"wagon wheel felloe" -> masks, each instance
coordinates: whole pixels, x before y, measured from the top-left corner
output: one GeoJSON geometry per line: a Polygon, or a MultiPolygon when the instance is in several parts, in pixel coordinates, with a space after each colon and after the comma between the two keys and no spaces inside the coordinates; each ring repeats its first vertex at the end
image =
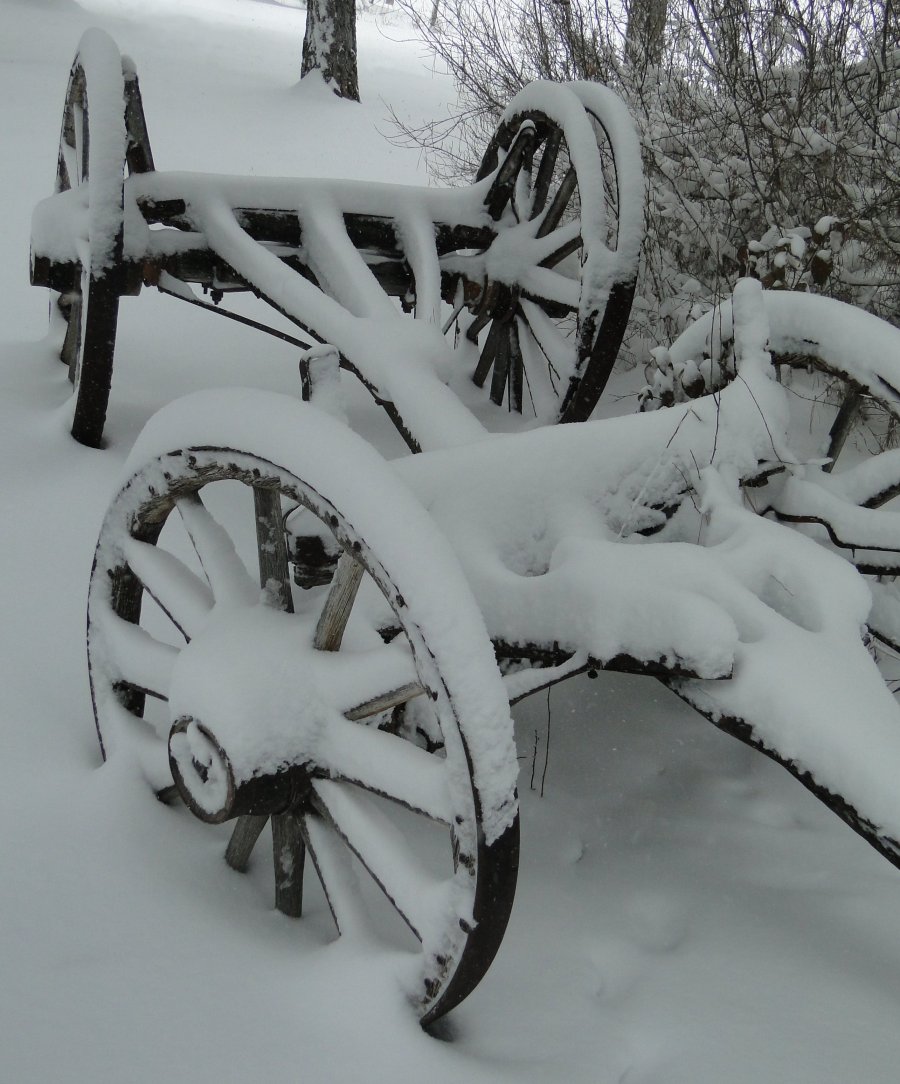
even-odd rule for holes
{"type": "MultiPolygon", "coordinates": [[[[60,358],[68,367],[75,394],[72,436],[82,444],[100,447],[110,390],[120,295],[135,288],[127,282],[123,253],[124,241],[123,184],[126,167],[133,172],[152,170],[153,166],[136,74],[121,57],[113,41],[100,30],[86,32],[69,77],[60,135],[55,191],[81,194],[87,215],[87,242],[79,247],[77,263],[67,269],[70,281],[62,288],[57,303],[66,324],[60,358]]],[[[57,277],[50,285],[62,286],[57,277]]]]}
{"type": "Polygon", "coordinates": [[[208,448],[161,457],[133,479],[111,506],[97,552],[89,608],[89,663],[96,720],[105,756],[122,745],[137,753],[160,796],[174,797],[171,777],[189,809],[206,823],[235,822],[226,857],[233,868],[244,868],[267,820],[271,818],[277,908],[298,917],[303,909],[303,871],[315,870],[340,933],[356,931],[374,907],[399,940],[421,955],[421,982],[414,996],[423,1022],[432,1022],[460,1002],[482,978],[499,946],[512,902],[517,864],[518,820],[488,846],[481,821],[483,803],[474,775],[478,768],[441,675],[441,646],[426,642],[389,569],[358,535],[352,519],[293,474],[251,454],[208,448]],[[299,504],[310,511],[344,551],[330,584],[292,596],[288,549],[282,527],[286,512],[299,504]],[[442,736],[439,752],[430,752],[395,732],[398,705],[427,713],[442,736]],[[258,576],[250,574],[236,550],[252,548],[255,523],[258,576]],[[386,644],[377,631],[388,623],[403,631],[386,644]],[[165,772],[166,734],[171,778],[165,772]]]}
{"type": "MultiPolygon", "coordinates": [[[[500,126],[485,154],[476,178],[479,182],[494,174],[484,201],[485,210],[497,225],[497,239],[486,256],[486,284],[471,308],[474,315],[464,335],[480,349],[472,380],[480,387],[488,386],[491,400],[516,412],[534,413],[544,420],[582,421],[589,416],[609,376],[623,338],[634,293],[634,269],[625,267],[612,285],[602,313],[587,303],[581,278],[586,246],[581,217],[581,186],[564,127],[540,111],[531,109],[513,114],[500,126]]],[[[603,171],[613,221],[619,206],[618,182],[612,153],[603,144],[603,131],[594,113],[584,110],[595,137],[596,166],[603,171]]],[[[615,250],[617,225],[614,220],[608,235],[593,241],[615,250]]]]}

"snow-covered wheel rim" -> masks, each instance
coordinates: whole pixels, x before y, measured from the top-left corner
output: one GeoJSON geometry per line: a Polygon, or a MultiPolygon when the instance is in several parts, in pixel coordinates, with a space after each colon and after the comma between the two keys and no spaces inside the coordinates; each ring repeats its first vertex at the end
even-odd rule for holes
{"type": "Polygon", "coordinates": [[[66,324],[60,358],[68,367],[75,394],[72,434],[77,441],[91,447],[100,447],[110,391],[120,294],[124,291],[123,245],[124,241],[123,185],[127,158],[140,161],[139,139],[132,137],[130,154],[126,115],[132,129],[140,117],[140,135],[147,141],[136,78],[128,71],[133,93],[126,95],[126,74],[117,46],[105,32],[93,28],[83,35],[69,75],[60,134],[55,192],[84,189],[87,226],[86,242],[81,246],[72,288],[61,295],[58,303],[66,324]]]}
{"type": "Polygon", "coordinates": [[[129,480],[109,507],[96,553],[89,598],[88,657],[96,722],[105,757],[133,754],[159,795],[173,794],[164,738],[172,722],[169,757],[191,810],[210,822],[239,813],[228,857],[240,868],[270,814],[276,843],[276,900],[286,913],[299,914],[302,895],[295,873],[308,849],[339,931],[350,931],[362,920],[354,870],[366,875],[387,901],[396,925],[413,931],[422,973],[413,997],[422,1022],[432,1022],[463,1000],[482,979],[499,947],[512,905],[517,870],[518,824],[514,787],[498,795],[492,759],[514,760],[511,732],[482,733],[493,712],[490,693],[484,719],[463,675],[474,658],[473,681],[495,666],[484,628],[467,628],[467,604],[450,616],[433,612],[461,572],[445,564],[438,535],[417,529],[423,512],[382,463],[374,477],[343,448],[343,468],[387,498],[400,495],[393,535],[404,540],[385,560],[367,538],[370,510],[357,517],[345,498],[323,495],[315,484],[264,456],[225,447],[197,446],[150,458],[129,480]],[[293,614],[282,523],[287,508],[295,508],[344,552],[330,586],[297,593],[298,612],[293,614]],[[263,523],[256,540],[262,592],[210,507],[231,508],[237,498],[245,498],[249,528],[263,523]],[[271,690],[281,704],[329,701],[315,710],[303,708],[259,739],[259,722],[241,732],[239,704],[269,703],[271,690]],[[261,743],[282,742],[272,778],[288,797],[262,806],[253,792],[260,775],[261,743]],[[414,563],[427,562],[439,588],[429,599],[414,589],[422,575],[408,576],[400,550],[414,563]],[[232,637],[243,637],[242,660],[260,678],[236,678],[235,658],[221,648],[232,637]],[[320,648],[322,630],[337,614],[337,639],[320,648]],[[337,667],[338,676],[322,686],[316,666],[337,667]],[[467,666],[452,658],[454,643],[466,644],[467,666]],[[431,739],[427,749],[410,739],[418,725],[431,739]],[[408,703],[406,720],[399,725],[396,708],[408,703]],[[283,651],[267,639],[276,626],[283,651]]]}
{"type": "Polygon", "coordinates": [[[479,359],[473,375],[475,384],[488,387],[491,400],[516,412],[536,415],[544,421],[583,421],[590,415],[606,384],[621,345],[633,301],[641,234],[642,186],[637,140],[622,103],[605,88],[576,83],[569,86],[531,85],[512,101],[486,151],[475,180],[492,179],[485,198],[485,210],[497,224],[498,236],[487,255],[487,278],[465,335],[479,346],[479,359]]]}
{"type": "Polygon", "coordinates": [[[804,533],[844,558],[866,577],[874,602],[867,621],[873,651],[889,687],[896,690],[900,669],[900,539],[895,498],[900,496],[900,449],[896,448],[900,425],[900,330],[881,319],[837,300],[804,292],[765,290],[753,279],[742,279],[730,299],[690,326],[657,360],[652,383],[642,393],[642,410],[711,394],[738,378],[738,359],[754,354],[784,387],[784,437],[773,438],[770,463],[762,464],[753,482],[753,508],[804,533]]]}

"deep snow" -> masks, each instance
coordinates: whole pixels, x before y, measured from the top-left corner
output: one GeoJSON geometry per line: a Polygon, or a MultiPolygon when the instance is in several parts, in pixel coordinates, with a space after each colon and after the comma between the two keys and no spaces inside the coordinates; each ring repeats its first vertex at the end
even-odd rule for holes
{"type": "MultiPolygon", "coordinates": [[[[62,97],[71,56],[85,26],[103,25],[137,64],[156,162],[164,168],[349,177],[426,184],[419,155],[387,143],[388,104],[413,121],[441,113],[453,89],[429,70],[399,17],[360,17],[361,107],[336,100],[315,85],[295,86],[303,11],[258,0],[0,0],[0,84],[4,143],[0,358],[0,440],[3,446],[3,626],[0,935],[0,1079],[18,1082],[284,1079],[580,1082],[885,1084],[896,1079],[900,954],[891,920],[900,900],[898,874],[783,772],[717,732],[649,680],[600,675],[555,688],[517,706],[524,853],[516,905],[505,943],[485,981],[434,1037],[421,1033],[400,991],[405,960],[362,938],[335,942],[324,902],[314,896],[301,923],[272,911],[270,866],[259,859],[243,878],[221,862],[224,835],[156,802],[140,781],[98,761],[84,660],[84,614],[91,557],[104,510],[137,432],[158,406],[187,391],[210,385],[247,384],[298,393],[294,351],[151,293],[123,301],[107,450],[92,453],[67,437],[69,384],[46,339],[47,295],[26,282],[30,210],[52,187],[62,97]]],[[[350,401],[351,422],[388,455],[400,454],[402,444],[361,396],[350,401]]]]}

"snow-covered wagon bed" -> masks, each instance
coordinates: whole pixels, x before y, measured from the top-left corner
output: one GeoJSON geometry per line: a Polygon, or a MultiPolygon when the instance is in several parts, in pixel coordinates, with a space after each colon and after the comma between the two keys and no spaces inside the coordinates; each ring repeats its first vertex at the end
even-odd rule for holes
{"type": "Polygon", "coordinates": [[[654,676],[721,728],[776,759],[894,864],[900,864],[900,711],[876,657],[900,643],[900,609],[892,579],[900,569],[900,518],[885,505],[900,491],[900,450],[858,455],[854,418],[891,430],[900,409],[900,332],[865,314],[819,297],[766,293],[752,280],[660,354],[640,414],[588,421],[614,365],[634,287],[642,205],[638,145],[619,101],[600,86],[529,86],[508,108],[472,187],[454,190],[171,174],[154,171],[135,74],[105,35],[88,33],[72,70],[61,138],[57,193],[36,210],[32,277],[59,292],[67,325],[62,349],[76,385],[75,436],[99,444],[112,368],[117,298],[147,283],[201,305],[189,286],[255,291],[300,328],[305,401],[243,388],[198,393],[170,404],[152,419],[135,445],[99,536],[90,586],[87,647],[95,715],[104,756],[136,763],[156,794],[210,823],[235,822],[225,858],[242,870],[268,821],[273,837],[277,907],[299,917],[307,856],[343,934],[371,924],[386,938],[408,938],[418,963],[409,993],[423,1022],[434,1021],[461,1001],[483,977],[500,944],[512,905],[518,861],[517,762],[509,704],[574,674],[612,668],[654,676]],[[339,419],[340,369],[357,375],[418,454],[389,463],[339,419]],[[446,386],[462,366],[499,406],[523,415],[521,432],[493,434],[446,386]]]}

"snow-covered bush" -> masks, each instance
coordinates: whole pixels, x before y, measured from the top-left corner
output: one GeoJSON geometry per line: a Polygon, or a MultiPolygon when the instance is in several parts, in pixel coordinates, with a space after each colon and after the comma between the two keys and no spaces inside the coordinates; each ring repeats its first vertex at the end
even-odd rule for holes
{"type": "Polygon", "coordinates": [[[647,232],[631,336],[626,346],[635,361],[646,361],[647,349],[667,342],[747,274],[761,277],[766,285],[826,293],[896,321],[900,248],[898,114],[900,107],[900,28],[892,4],[842,0],[814,4],[793,0],[629,0],[620,9],[600,0],[501,0],[488,6],[473,0],[442,0],[435,23],[410,9],[422,34],[458,82],[462,112],[440,125],[412,134],[439,152],[438,170],[470,176],[500,109],[522,84],[534,78],[599,80],[622,93],[641,132],[648,185],[647,232]]]}

